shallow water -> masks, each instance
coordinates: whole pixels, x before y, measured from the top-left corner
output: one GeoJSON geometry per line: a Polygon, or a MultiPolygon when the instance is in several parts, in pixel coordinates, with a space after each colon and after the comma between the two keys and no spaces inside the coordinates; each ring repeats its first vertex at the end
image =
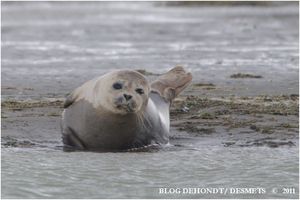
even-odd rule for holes
{"type": "Polygon", "coordinates": [[[2,198],[9,198],[170,198],[215,198],[220,197],[247,198],[297,198],[297,195],[284,194],[279,190],[285,187],[292,188],[298,188],[298,164],[297,148],[279,148],[275,149],[262,147],[258,148],[228,148],[217,146],[203,146],[198,149],[172,149],[149,153],[144,152],[132,153],[103,153],[81,152],[64,152],[60,150],[46,149],[32,149],[6,148],[2,149],[2,198]],[[266,194],[255,195],[245,194],[228,194],[224,195],[216,194],[159,194],[159,188],[188,188],[186,187],[223,188],[244,188],[257,187],[266,189],[266,194]],[[273,192],[274,188],[278,188],[278,195],[273,192]]]}
{"type": "MultiPolygon", "coordinates": [[[[194,82],[209,82],[223,88],[215,96],[228,95],[289,94],[298,93],[298,44],[298,6],[268,7],[178,7],[159,6],[151,3],[112,3],[46,2],[34,3],[2,2],[2,86],[18,88],[16,90],[2,89],[2,99],[42,99],[46,97],[61,98],[85,81],[110,70],[123,68],[142,69],[156,73],[161,73],[177,64],[182,64],[194,74],[194,82]],[[231,74],[241,72],[262,75],[264,79],[248,80],[235,80],[228,78],[231,74]]],[[[112,153],[66,152],[54,145],[60,146],[59,119],[44,117],[35,118],[30,116],[22,118],[17,116],[13,119],[19,125],[24,123],[24,127],[5,130],[6,136],[13,133],[16,138],[28,139],[28,135],[41,141],[55,141],[45,147],[17,148],[2,148],[2,189],[2,198],[223,198],[298,198],[296,194],[283,194],[282,188],[298,188],[298,146],[273,148],[265,147],[223,147],[217,136],[197,137],[170,143],[178,145],[151,152],[112,153]],[[267,191],[263,194],[223,194],[159,194],[161,188],[240,188],[261,187],[267,191]]]]}

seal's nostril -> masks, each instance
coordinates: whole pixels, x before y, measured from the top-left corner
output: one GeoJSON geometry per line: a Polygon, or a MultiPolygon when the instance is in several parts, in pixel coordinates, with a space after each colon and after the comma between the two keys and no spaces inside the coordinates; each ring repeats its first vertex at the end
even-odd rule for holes
{"type": "Polygon", "coordinates": [[[133,97],[131,95],[123,94],[123,95],[127,101],[131,99],[133,97]]]}

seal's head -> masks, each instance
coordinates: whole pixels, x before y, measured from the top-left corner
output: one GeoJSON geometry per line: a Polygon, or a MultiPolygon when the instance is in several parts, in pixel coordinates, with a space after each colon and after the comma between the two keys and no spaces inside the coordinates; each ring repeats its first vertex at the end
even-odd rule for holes
{"type": "Polygon", "coordinates": [[[110,111],[114,113],[124,115],[130,113],[136,113],[143,109],[147,105],[150,89],[147,79],[141,74],[135,71],[129,70],[119,70],[107,74],[97,83],[95,88],[96,92],[96,98],[97,104],[110,111]]]}

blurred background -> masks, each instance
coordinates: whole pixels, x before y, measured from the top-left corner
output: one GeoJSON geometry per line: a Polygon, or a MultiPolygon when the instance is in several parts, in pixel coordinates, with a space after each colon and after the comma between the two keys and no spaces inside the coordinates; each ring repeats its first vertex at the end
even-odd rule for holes
{"type": "MultiPolygon", "coordinates": [[[[298,9],[298,2],[2,2],[2,25],[1,29],[2,37],[2,98],[11,97],[16,98],[15,93],[11,88],[19,88],[17,98],[34,98],[40,96],[57,96],[61,97],[87,80],[111,70],[127,68],[144,70],[154,73],[162,73],[176,65],[182,65],[192,72],[194,76],[194,82],[208,82],[216,85],[220,88],[207,95],[246,95],[294,93],[298,93],[299,36],[298,9]],[[233,79],[229,77],[237,73],[246,73],[264,77],[259,79],[233,79]],[[31,87],[35,90],[25,90],[31,87]]],[[[199,95],[206,95],[200,91],[199,95]]]]}

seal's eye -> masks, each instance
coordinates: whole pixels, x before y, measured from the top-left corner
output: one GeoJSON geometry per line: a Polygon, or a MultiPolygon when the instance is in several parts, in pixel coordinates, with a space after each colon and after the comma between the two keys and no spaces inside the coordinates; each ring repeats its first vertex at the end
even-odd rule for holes
{"type": "Polygon", "coordinates": [[[114,83],[113,86],[113,88],[117,90],[122,89],[122,84],[120,83],[114,83]]]}
{"type": "Polygon", "coordinates": [[[142,95],[143,93],[144,95],[144,90],[141,88],[139,88],[135,90],[137,93],[142,95]]]}

